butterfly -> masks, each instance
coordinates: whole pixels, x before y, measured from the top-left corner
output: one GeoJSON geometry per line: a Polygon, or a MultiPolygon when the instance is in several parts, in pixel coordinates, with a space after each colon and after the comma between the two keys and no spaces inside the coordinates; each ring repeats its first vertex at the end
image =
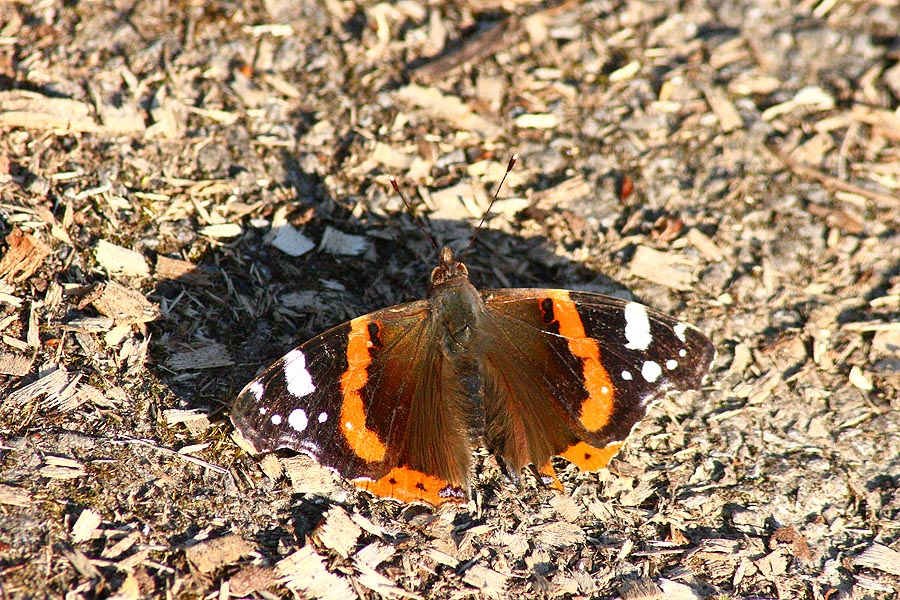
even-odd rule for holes
{"type": "Polygon", "coordinates": [[[245,386],[233,404],[231,418],[236,429],[260,453],[286,448],[307,455],[375,496],[434,505],[467,499],[473,475],[473,448],[484,446],[514,479],[527,466],[561,490],[550,458],[558,455],[588,472],[604,468],[652,402],[671,390],[697,389],[713,360],[714,348],[708,338],[695,327],[638,303],[595,293],[552,289],[476,289],[469,280],[467,268],[448,247],[441,248],[425,299],[374,311],[332,328],[293,349],[245,386]]]}

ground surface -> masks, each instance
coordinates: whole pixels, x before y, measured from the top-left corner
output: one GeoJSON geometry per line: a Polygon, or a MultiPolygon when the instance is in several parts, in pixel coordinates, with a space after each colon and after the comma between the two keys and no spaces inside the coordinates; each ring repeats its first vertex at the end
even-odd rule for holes
{"type": "Polygon", "coordinates": [[[307,597],[792,598],[896,598],[900,582],[900,10],[894,0],[785,1],[397,3],[309,2],[72,2],[27,0],[0,5],[0,331],[0,598],[291,596],[291,587],[307,597]],[[610,471],[584,475],[559,466],[569,494],[505,483],[486,465],[477,503],[434,510],[379,501],[314,476],[314,464],[249,457],[232,440],[226,405],[259,368],[331,324],[423,294],[434,254],[388,186],[388,174],[402,180],[441,242],[462,247],[513,151],[521,158],[467,263],[481,286],[551,286],[630,294],[708,331],[719,352],[704,390],[666,399],[639,426],[610,471]]]}

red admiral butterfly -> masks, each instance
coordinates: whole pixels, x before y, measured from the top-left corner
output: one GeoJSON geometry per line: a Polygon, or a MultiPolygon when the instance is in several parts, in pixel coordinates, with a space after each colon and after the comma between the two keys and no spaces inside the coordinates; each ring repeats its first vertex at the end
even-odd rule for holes
{"type": "Polygon", "coordinates": [[[374,495],[433,504],[466,499],[471,474],[473,446],[485,446],[514,479],[525,466],[537,471],[562,490],[549,459],[558,455],[589,472],[605,467],[652,401],[671,389],[697,389],[715,354],[711,341],[694,327],[637,303],[593,293],[548,289],[499,289],[478,291],[469,281],[467,268],[444,246],[425,299],[379,310],[330,329],[292,350],[246,386],[235,402],[231,417],[235,427],[259,452],[286,448],[306,454],[374,495]]]}

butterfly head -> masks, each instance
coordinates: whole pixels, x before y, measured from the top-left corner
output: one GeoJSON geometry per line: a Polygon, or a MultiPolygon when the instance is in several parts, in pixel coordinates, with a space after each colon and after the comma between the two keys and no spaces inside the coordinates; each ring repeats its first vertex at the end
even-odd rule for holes
{"type": "Polygon", "coordinates": [[[468,271],[466,266],[461,262],[455,259],[451,249],[445,246],[441,249],[439,265],[432,271],[430,288],[433,289],[454,280],[463,279],[468,279],[468,271]]]}

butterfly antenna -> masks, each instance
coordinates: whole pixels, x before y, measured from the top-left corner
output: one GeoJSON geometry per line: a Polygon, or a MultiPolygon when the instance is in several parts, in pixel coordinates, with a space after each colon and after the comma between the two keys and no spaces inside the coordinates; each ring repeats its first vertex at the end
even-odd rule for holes
{"type": "Polygon", "coordinates": [[[505,172],[496,190],[475,231],[468,245],[462,255],[460,262],[464,262],[470,249],[473,245],[486,219],[490,212],[493,205],[498,198],[501,189],[505,181],[518,159],[518,154],[514,153],[510,158],[505,172]]]}
{"type": "Polygon", "coordinates": [[[430,242],[438,254],[440,254],[440,249],[434,237],[427,230],[421,220],[414,211],[405,194],[401,190],[394,176],[390,176],[390,182],[394,190],[398,194],[419,228],[430,242]]]}

